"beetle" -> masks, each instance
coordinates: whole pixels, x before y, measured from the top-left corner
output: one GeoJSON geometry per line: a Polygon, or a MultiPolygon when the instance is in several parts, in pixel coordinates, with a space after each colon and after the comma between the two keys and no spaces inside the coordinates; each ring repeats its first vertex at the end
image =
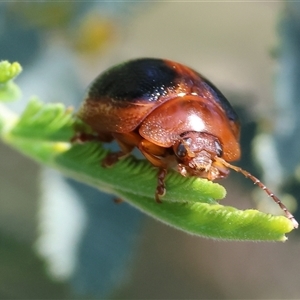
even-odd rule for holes
{"type": "Polygon", "coordinates": [[[122,63],[110,68],[96,78],[89,88],[87,95],[76,115],[97,133],[97,139],[103,142],[109,142],[116,140],[121,150],[116,153],[110,153],[103,161],[104,166],[111,166],[120,159],[130,154],[136,146],[149,162],[158,169],[158,181],[155,196],[156,201],[160,202],[166,191],[164,180],[168,169],[174,169],[184,176],[194,176],[213,180],[227,177],[230,169],[240,172],[250,179],[267,193],[281,208],[296,228],[298,223],[280,200],[258,179],[248,172],[229,163],[239,159],[241,154],[239,141],[240,131],[240,122],[238,116],[226,98],[212,83],[199,73],[182,64],[165,59],[151,58],[141,58],[122,63]]]}

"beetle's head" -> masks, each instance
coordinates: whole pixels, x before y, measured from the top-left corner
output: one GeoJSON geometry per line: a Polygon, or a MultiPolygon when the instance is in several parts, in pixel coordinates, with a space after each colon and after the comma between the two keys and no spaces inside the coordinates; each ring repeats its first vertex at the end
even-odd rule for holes
{"type": "Polygon", "coordinates": [[[193,132],[187,132],[182,134],[180,139],[174,144],[173,149],[178,161],[178,171],[184,176],[195,176],[212,180],[219,178],[223,178],[227,176],[229,172],[228,168],[226,167],[219,161],[214,158],[223,156],[223,151],[222,146],[218,138],[210,134],[203,132],[193,132]]]}
{"type": "Polygon", "coordinates": [[[229,164],[223,157],[222,146],[219,140],[213,135],[201,132],[185,132],[181,137],[173,146],[173,150],[177,158],[178,166],[178,171],[184,176],[195,176],[212,180],[225,177],[229,174],[229,169],[232,169],[243,174],[243,175],[251,180],[267,193],[279,206],[284,212],[287,218],[291,221],[294,228],[298,228],[298,223],[288,209],[274,193],[270,190],[257,178],[247,171],[239,167],[229,164]]]}

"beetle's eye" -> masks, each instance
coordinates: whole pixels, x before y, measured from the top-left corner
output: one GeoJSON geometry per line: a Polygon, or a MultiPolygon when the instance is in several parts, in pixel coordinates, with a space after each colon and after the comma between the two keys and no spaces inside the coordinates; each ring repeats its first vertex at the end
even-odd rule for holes
{"type": "Polygon", "coordinates": [[[176,155],[180,158],[182,158],[186,156],[187,152],[187,150],[184,144],[182,143],[180,143],[177,148],[176,153],[176,155]]]}

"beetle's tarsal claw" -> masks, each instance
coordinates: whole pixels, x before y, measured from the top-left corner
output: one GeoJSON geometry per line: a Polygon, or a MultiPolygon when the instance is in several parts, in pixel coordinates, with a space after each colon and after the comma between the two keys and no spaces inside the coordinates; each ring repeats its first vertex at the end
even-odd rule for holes
{"type": "Polygon", "coordinates": [[[121,159],[125,158],[128,154],[124,154],[121,150],[120,152],[112,152],[107,155],[103,160],[101,164],[102,166],[106,168],[111,167],[121,159]]]}

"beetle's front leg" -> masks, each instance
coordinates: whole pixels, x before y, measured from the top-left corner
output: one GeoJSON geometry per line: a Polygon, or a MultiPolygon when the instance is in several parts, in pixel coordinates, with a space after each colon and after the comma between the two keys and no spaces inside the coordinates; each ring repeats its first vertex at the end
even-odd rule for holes
{"type": "Polygon", "coordinates": [[[161,199],[160,198],[164,196],[166,194],[165,179],[165,178],[167,174],[167,169],[161,168],[159,168],[157,179],[157,185],[155,193],[155,199],[157,203],[162,203],[161,199]]]}
{"type": "Polygon", "coordinates": [[[167,151],[166,148],[161,147],[146,140],[142,140],[138,147],[142,153],[146,158],[148,160],[156,167],[158,167],[157,184],[156,190],[155,193],[155,199],[157,203],[162,203],[161,198],[165,195],[166,191],[165,182],[165,178],[167,174],[167,165],[165,160],[164,159],[165,156],[167,151]]]}

